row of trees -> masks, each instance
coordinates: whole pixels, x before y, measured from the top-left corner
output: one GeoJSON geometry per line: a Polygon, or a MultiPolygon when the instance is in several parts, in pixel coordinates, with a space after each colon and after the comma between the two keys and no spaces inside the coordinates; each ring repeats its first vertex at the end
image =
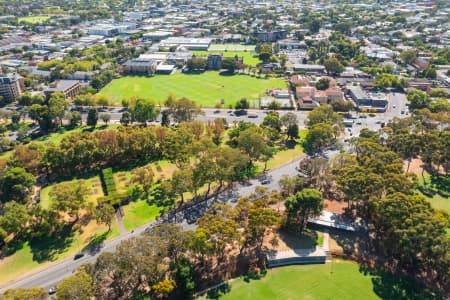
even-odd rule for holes
{"type": "Polygon", "coordinates": [[[94,296],[98,299],[128,299],[133,296],[148,295],[156,299],[175,299],[192,297],[193,293],[216,282],[224,280],[234,275],[249,271],[258,271],[261,266],[263,241],[265,234],[270,227],[278,222],[278,215],[269,206],[271,199],[268,195],[255,201],[247,198],[240,200],[235,208],[224,205],[215,205],[202,217],[197,222],[198,228],[193,231],[185,231],[174,225],[164,224],[154,228],[143,236],[122,242],[113,253],[102,253],[94,265],[86,265],[79,269],[76,274],[66,279],[56,287],[58,299],[73,299],[74,295],[84,300],[94,296]]]}
{"type": "MultiPolygon", "coordinates": [[[[434,210],[425,198],[416,194],[417,175],[404,172],[404,159],[410,159],[420,154],[425,163],[430,158],[429,164],[441,164],[449,148],[447,131],[422,131],[418,122],[412,122],[412,119],[393,120],[379,133],[363,129],[360,136],[352,140],[353,149],[351,154],[343,153],[328,161],[322,157],[308,158],[300,163],[298,169],[302,178],[284,178],[280,183],[286,193],[290,194],[305,187],[314,187],[321,191],[328,197],[348,202],[348,213],[360,216],[367,224],[369,246],[370,252],[382,262],[387,262],[390,270],[411,275],[439,289],[445,289],[449,278],[450,259],[447,254],[450,249],[450,243],[445,233],[450,224],[448,212],[434,210]],[[431,135],[437,139],[432,144],[429,141],[431,135]]],[[[439,170],[435,165],[434,170],[439,170]]]]}

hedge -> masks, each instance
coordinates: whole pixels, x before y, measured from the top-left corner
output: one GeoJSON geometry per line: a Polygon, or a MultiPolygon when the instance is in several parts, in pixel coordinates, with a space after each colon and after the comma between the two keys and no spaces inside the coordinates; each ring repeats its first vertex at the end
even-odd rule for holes
{"type": "Polygon", "coordinates": [[[113,174],[112,168],[107,168],[102,170],[101,178],[104,189],[105,195],[109,195],[114,193],[117,191],[114,179],[113,174]]]}

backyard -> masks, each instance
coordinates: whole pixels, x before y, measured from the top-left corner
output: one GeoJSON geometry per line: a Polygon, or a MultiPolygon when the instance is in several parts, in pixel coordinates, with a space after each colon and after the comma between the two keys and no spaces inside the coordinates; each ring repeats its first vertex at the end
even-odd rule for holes
{"type": "Polygon", "coordinates": [[[199,299],[238,299],[242,300],[251,299],[278,299],[282,300],[313,299],[393,299],[435,299],[429,294],[420,290],[410,283],[388,274],[376,270],[359,267],[357,263],[338,259],[334,259],[332,263],[316,265],[306,265],[290,266],[270,269],[265,276],[259,279],[239,278],[233,281],[228,285],[210,292],[199,299]]]}
{"type": "Polygon", "coordinates": [[[276,88],[284,88],[286,85],[282,78],[261,79],[245,75],[233,75],[229,76],[221,75],[217,72],[206,72],[199,74],[189,74],[177,73],[169,76],[159,75],[152,77],[124,77],[114,80],[100,91],[100,95],[108,95],[116,105],[120,105],[123,98],[138,97],[154,99],[153,100],[161,105],[167,98],[171,94],[176,97],[186,97],[196,102],[203,107],[213,107],[223,99],[225,106],[233,105],[242,98],[246,98],[249,100],[255,100],[265,93],[267,89],[276,88]]]}

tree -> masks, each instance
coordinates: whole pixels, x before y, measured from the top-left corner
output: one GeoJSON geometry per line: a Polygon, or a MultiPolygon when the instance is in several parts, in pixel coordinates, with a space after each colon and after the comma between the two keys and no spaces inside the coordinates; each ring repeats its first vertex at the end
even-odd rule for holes
{"type": "Polygon", "coordinates": [[[48,292],[42,288],[38,288],[36,287],[34,288],[25,288],[9,289],[5,291],[1,298],[3,300],[44,300],[48,299],[48,292]]]}
{"type": "Polygon", "coordinates": [[[277,112],[271,112],[265,116],[263,121],[262,124],[263,127],[267,127],[272,129],[279,133],[281,130],[281,125],[282,125],[281,121],[277,112]]]}
{"type": "Polygon", "coordinates": [[[61,127],[62,125],[62,121],[64,117],[66,108],[67,108],[68,104],[65,99],[65,95],[59,92],[55,92],[53,93],[52,93],[48,102],[48,107],[49,115],[50,119],[56,121],[61,127]]]}
{"type": "Polygon", "coordinates": [[[93,214],[96,221],[100,224],[104,224],[108,226],[108,232],[111,231],[111,226],[115,216],[115,210],[113,206],[107,203],[105,203],[95,209],[93,214]]]}
{"type": "Polygon", "coordinates": [[[299,137],[299,128],[297,124],[290,124],[287,128],[287,134],[288,138],[293,139],[295,139],[299,137]]]}
{"type": "Polygon", "coordinates": [[[122,117],[121,115],[120,123],[126,126],[131,123],[131,115],[128,111],[124,111],[126,112],[123,112],[122,117]]]}
{"type": "Polygon", "coordinates": [[[241,98],[235,105],[235,109],[238,110],[244,110],[248,109],[250,105],[249,104],[248,100],[245,98],[241,98]]]}
{"type": "Polygon", "coordinates": [[[249,129],[242,131],[237,139],[237,146],[243,153],[247,154],[250,158],[250,163],[254,160],[258,160],[266,153],[271,150],[265,141],[263,136],[260,133],[250,128],[249,129]]]}
{"type": "Polygon", "coordinates": [[[400,269],[404,268],[412,272],[420,274],[422,270],[430,270],[429,276],[436,276],[438,278],[448,278],[448,268],[450,263],[446,257],[446,253],[450,250],[450,245],[445,232],[448,222],[448,215],[443,218],[432,209],[429,202],[425,200],[422,196],[406,195],[400,193],[396,193],[380,201],[374,202],[375,210],[374,226],[380,243],[380,250],[400,269]],[[437,275],[434,271],[438,271],[437,275]]]}
{"type": "Polygon", "coordinates": [[[197,115],[202,114],[202,112],[195,102],[184,97],[177,100],[173,97],[169,96],[165,103],[168,108],[169,113],[176,122],[188,122],[193,120],[197,115]]]}
{"type": "Polygon", "coordinates": [[[131,119],[134,122],[138,122],[142,123],[146,125],[148,121],[153,122],[159,114],[159,110],[158,110],[153,102],[149,100],[141,99],[137,99],[130,109],[131,119]]]}
{"type": "Polygon", "coordinates": [[[275,111],[273,110],[276,110],[280,109],[281,106],[279,102],[275,100],[271,101],[267,106],[267,109],[275,111]]]}
{"type": "Polygon", "coordinates": [[[148,192],[153,182],[154,177],[154,173],[151,167],[150,166],[147,166],[143,167],[137,168],[132,171],[132,175],[131,182],[134,183],[141,185],[145,193],[149,193],[148,192]]]}
{"type": "Polygon", "coordinates": [[[430,97],[424,92],[423,92],[419,90],[413,90],[413,91],[407,94],[407,98],[410,103],[410,108],[413,109],[419,109],[428,107],[431,101],[430,97]]]}
{"type": "Polygon", "coordinates": [[[320,20],[316,19],[314,19],[310,22],[309,27],[309,29],[311,33],[318,33],[320,29],[321,25],[320,20]]]}
{"type": "Polygon", "coordinates": [[[169,127],[170,123],[170,114],[169,110],[163,110],[161,113],[161,126],[168,127],[169,127]]]}
{"type": "Polygon", "coordinates": [[[111,115],[109,114],[101,114],[100,117],[106,126],[108,123],[111,119],[111,115]]]}
{"type": "Polygon", "coordinates": [[[417,51],[412,49],[413,50],[405,50],[400,53],[400,58],[403,62],[405,64],[411,65],[416,61],[417,51]]]}
{"type": "Polygon", "coordinates": [[[70,128],[75,128],[82,124],[82,120],[80,112],[76,111],[73,112],[70,112],[66,114],[66,118],[69,120],[69,124],[70,128]]]}
{"type": "Polygon", "coordinates": [[[181,259],[176,261],[171,264],[171,270],[175,272],[175,280],[177,289],[180,289],[180,294],[186,297],[192,296],[195,290],[195,272],[194,267],[191,262],[187,259],[181,259]]]}
{"type": "Polygon", "coordinates": [[[171,192],[176,195],[176,194],[180,195],[181,200],[180,205],[181,206],[184,202],[184,193],[188,192],[193,190],[192,171],[192,169],[185,168],[178,170],[174,171],[174,172],[170,181],[171,185],[171,192]]]}
{"type": "Polygon", "coordinates": [[[199,57],[195,57],[195,56],[193,57],[187,61],[186,65],[190,71],[203,71],[206,69],[207,65],[207,61],[205,58],[199,57]]]}
{"type": "Polygon", "coordinates": [[[291,112],[288,112],[280,118],[280,120],[283,126],[288,127],[291,125],[299,123],[298,122],[298,120],[296,114],[291,112]]]}
{"type": "Polygon", "coordinates": [[[304,187],[305,183],[303,179],[299,176],[295,176],[289,177],[291,176],[285,174],[280,178],[279,183],[282,192],[284,196],[291,196],[302,189],[304,187]]]}
{"type": "Polygon", "coordinates": [[[154,296],[158,299],[160,299],[167,298],[172,292],[175,288],[175,285],[173,281],[169,279],[165,279],[151,286],[151,291],[154,296]]]}
{"type": "Polygon", "coordinates": [[[3,205],[3,214],[0,218],[0,226],[8,235],[13,233],[16,237],[20,235],[27,225],[27,223],[30,218],[25,205],[18,203],[14,201],[10,201],[3,205]]]}
{"type": "Polygon", "coordinates": [[[259,59],[265,62],[269,61],[273,53],[272,45],[270,44],[259,44],[261,45],[257,45],[259,55],[259,59]]]}
{"type": "Polygon", "coordinates": [[[238,67],[235,58],[231,57],[224,57],[222,60],[222,68],[227,70],[230,73],[234,73],[236,68],[238,67]]]}
{"type": "Polygon", "coordinates": [[[339,112],[348,112],[355,108],[355,107],[352,101],[343,100],[337,99],[333,99],[330,104],[334,111],[339,112]]]}
{"type": "Polygon", "coordinates": [[[337,75],[343,72],[344,71],[344,67],[335,56],[332,56],[324,61],[324,65],[326,70],[328,74],[335,75],[337,75]]]}
{"type": "Polygon", "coordinates": [[[2,201],[4,203],[13,200],[18,202],[24,204],[29,200],[29,196],[31,195],[33,191],[32,187],[35,181],[35,179],[33,175],[27,172],[24,168],[19,167],[15,167],[6,171],[3,177],[4,178],[0,178],[0,182],[2,201]]]}
{"type": "Polygon", "coordinates": [[[316,86],[316,88],[319,90],[325,90],[329,88],[330,84],[330,82],[328,78],[321,78],[317,81],[316,86]]]}
{"type": "Polygon", "coordinates": [[[76,180],[78,181],[67,182],[63,182],[56,185],[52,189],[49,194],[53,199],[51,206],[51,208],[57,211],[66,212],[70,216],[75,218],[74,222],[77,222],[79,218],[79,210],[86,206],[86,197],[88,193],[84,180],[76,180]]]}
{"type": "Polygon", "coordinates": [[[305,149],[310,153],[318,153],[331,144],[334,140],[334,133],[333,128],[331,125],[324,123],[318,123],[313,125],[306,135],[304,143],[305,149]]]}
{"type": "Polygon", "coordinates": [[[96,125],[98,120],[98,113],[97,109],[93,108],[89,109],[87,117],[87,125],[95,128],[96,125]]]}
{"type": "Polygon", "coordinates": [[[92,276],[86,272],[85,268],[81,266],[81,268],[77,270],[76,274],[65,278],[62,282],[57,285],[56,292],[58,300],[70,300],[74,299],[85,300],[89,300],[93,297],[95,288],[92,276]]]}
{"type": "Polygon", "coordinates": [[[303,231],[307,223],[308,219],[320,215],[323,208],[323,201],[321,193],[318,190],[306,188],[292,196],[288,198],[285,202],[286,210],[288,217],[289,222],[297,225],[300,233],[303,231]]]}
{"type": "Polygon", "coordinates": [[[305,122],[306,125],[311,127],[315,125],[315,124],[322,123],[330,124],[331,125],[340,123],[342,120],[342,116],[341,116],[333,111],[333,108],[329,105],[322,105],[320,106],[315,108],[309,113],[307,118],[305,122]]]}

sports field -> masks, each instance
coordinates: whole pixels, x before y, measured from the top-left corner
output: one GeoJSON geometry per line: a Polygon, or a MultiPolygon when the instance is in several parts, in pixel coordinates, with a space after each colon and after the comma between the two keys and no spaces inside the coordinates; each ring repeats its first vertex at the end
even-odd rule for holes
{"type": "Polygon", "coordinates": [[[194,51],[193,53],[197,56],[208,56],[208,54],[221,54],[225,57],[235,57],[236,55],[240,57],[243,57],[243,63],[250,66],[255,66],[261,62],[256,53],[254,52],[233,51],[224,52],[222,51],[194,51]]]}
{"type": "Polygon", "coordinates": [[[51,18],[48,16],[27,16],[29,17],[24,17],[18,18],[18,22],[20,23],[23,22],[31,24],[37,24],[42,23],[46,21],[51,18]]]}
{"type": "Polygon", "coordinates": [[[247,52],[254,52],[255,50],[255,46],[253,45],[230,44],[211,44],[208,49],[208,51],[222,51],[247,52]]]}
{"type": "Polygon", "coordinates": [[[221,75],[217,72],[205,72],[200,74],[189,74],[177,73],[173,75],[159,75],[152,77],[124,77],[114,80],[101,90],[99,94],[109,96],[115,105],[120,105],[123,98],[139,97],[152,99],[156,102],[162,104],[167,98],[171,94],[178,98],[181,97],[186,97],[196,102],[203,107],[213,107],[224,98],[224,106],[233,105],[241,98],[246,98],[249,100],[256,100],[269,89],[274,88],[285,88],[286,84],[282,78],[277,78],[261,79],[245,75],[221,75]]]}
{"type": "Polygon", "coordinates": [[[199,299],[215,299],[226,300],[237,299],[241,300],[260,299],[283,300],[297,300],[306,299],[310,300],[337,299],[362,299],[366,300],[375,299],[434,299],[424,292],[415,290],[414,285],[389,275],[378,272],[374,275],[366,275],[360,272],[358,264],[353,262],[335,259],[331,264],[289,266],[270,269],[264,278],[258,279],[251,279],[247,282],[242,277],[231,282],[229,292],[210,292],[209,297],[204,297],[199,299]]]}

